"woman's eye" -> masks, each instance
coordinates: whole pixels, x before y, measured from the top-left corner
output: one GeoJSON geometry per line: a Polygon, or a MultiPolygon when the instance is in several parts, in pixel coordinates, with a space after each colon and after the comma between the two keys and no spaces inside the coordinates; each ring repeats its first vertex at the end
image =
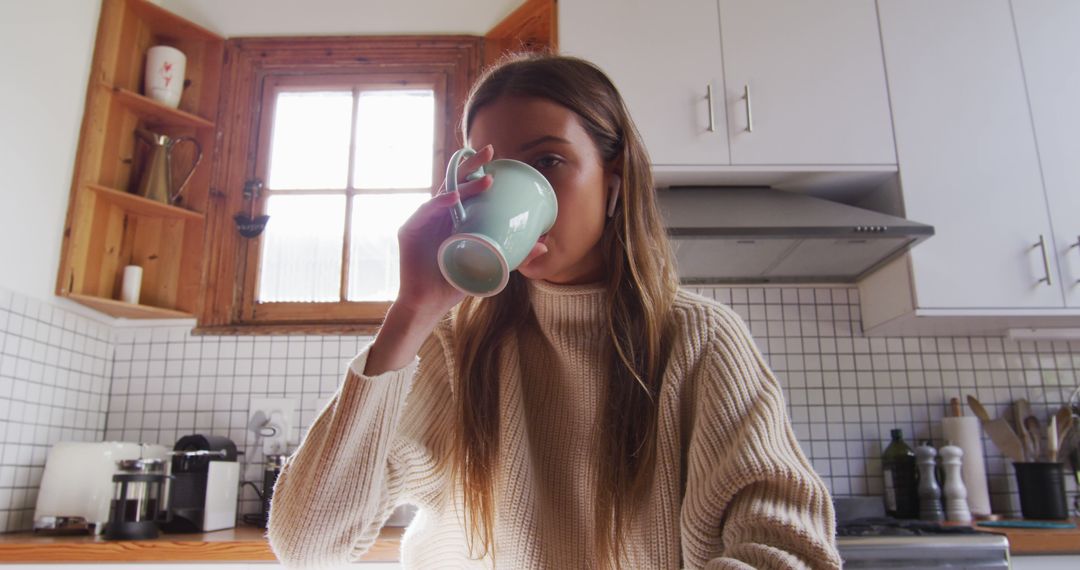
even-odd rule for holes
{"type": "Polygon", "coordinates": [[[561,163],[562,159],[556,156],[552,155],[548,155],[539,158],[535,162],[536,167],[541,170],[553,167],[561,163]]]}

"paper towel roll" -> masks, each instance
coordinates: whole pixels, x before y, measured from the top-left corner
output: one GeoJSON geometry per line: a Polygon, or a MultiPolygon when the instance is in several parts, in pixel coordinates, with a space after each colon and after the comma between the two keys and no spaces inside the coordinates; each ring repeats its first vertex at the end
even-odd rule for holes
{"type": "Polygon", "coordinates": [[[967,498],[971,514],[976,517],[991,515],[991,508],[986,474],[984,454],[981,436],[981,426],[977,417],[944,417],[942,421],[944,439],[964,450],[961,473],[968,493],[967,498]]]}

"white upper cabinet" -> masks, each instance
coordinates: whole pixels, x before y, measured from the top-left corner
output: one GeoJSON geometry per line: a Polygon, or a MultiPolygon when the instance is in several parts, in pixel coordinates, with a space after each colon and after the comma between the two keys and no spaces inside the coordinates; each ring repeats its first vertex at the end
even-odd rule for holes
{"type": "Polygon", "coordinates": [[[560,0],[559,5],[559,44],[561,53],[582,57],[595,63],[607,73],[623,96],[648,148],[653,165],[705,165],[728,164],[729,158],[722,94],[723,90],[717,0],[681,0],[677,2],[662,2],[655,0],[560,0]]]}
{"type": "MultiPolygon", "coordinates": [[[[1009,0],[879,0],[880,22],[891,98],[903,196],[907,217],[935,226],[936,235],[910,252],[917,307],[950,309],[1025,308],[1062,308],[1064,303],[1048,212],[1009,0]]],[[[1058,60],[1061,66],[1076,65],[1076,58],[1058,60]]]]}
{"type": "Polygon", "coordinates": [[[720,0],[721,36],[732,164],[743,165],[815,165],[896,164],[890,113],[876,9],[874,0],[720,0]]]}
{"type": "Polygon", "coordinates": [[[1060,262],[1060,276],[1068,307],[1080,307],[1080,3],[1076,0],[1013,0],[1013,10],[1024,69],[1054,236],[1055,252],[1060,262]]]}
{"type": "Polygon", "coordinates": [[[874,0],[778,0],[767,2],[751,0],[559,0],[559,41],[561,52],[593,61],[608,73],[622,93],[648,147],[654,165],[663,167],[770,166],[859,166],[896,164],[874,0]],[[752,113],[753,131],[748,129],[752,113]]]}

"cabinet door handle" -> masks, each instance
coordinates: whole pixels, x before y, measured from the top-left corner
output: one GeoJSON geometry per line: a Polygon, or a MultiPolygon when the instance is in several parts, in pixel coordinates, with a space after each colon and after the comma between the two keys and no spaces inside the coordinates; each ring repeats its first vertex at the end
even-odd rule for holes
{"type": "Polygon", "coordinates": [[[747,123],[746,132],[752,132],[753,130],[752,108],[750,91],[748,84],[744,84],[744,92],[745,108],[747,123]]]}
{"type": "Polygon", "coordinates": [[[1045,282],[1048,286],[1052,285],[1049,263],[1044,236],[1040,234],[1038,243],[1034,247],[1040,247],[1044,269],[1045,277],[1037,281],[1039,282],[1045,282]]]}
{"type": "Polygon", "coordinates": [[[708,123],[707,132],[715,132],[715,120],[713,102],[713,95],[711,84],[707,84],[706,95],[708,114],[708,123]]]}

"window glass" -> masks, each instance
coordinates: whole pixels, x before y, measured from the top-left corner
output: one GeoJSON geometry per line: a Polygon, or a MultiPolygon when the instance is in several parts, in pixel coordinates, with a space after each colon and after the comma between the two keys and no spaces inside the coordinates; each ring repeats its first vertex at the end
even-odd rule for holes
{"type": "Polygon", "coordinates": [[[434,141],[435,96],[432,90],[407,90],[403,91],[368,91],[360,93],[357,106],[356,151],[353,186],[359,189],[429,189],[432,184],[432,172],[434,141]]]}
{"type": "Polygon", "coordinates": [[[259,272],[259,285],[257,298],[259,302],[339,302],[345,211],[345,195],[273,195],[268,198],[267,211],[270,217],[262,238],[263,244],[259,272]]]}
{"type": "Polygon", "coordinates": [[[273,121],[268,181],[269,189],[344,189],[348,178],[349,144],[353,97],[350,91],[284,92],[277,94],[273,121]]]}
{"type": "Polygon", "coordinates": [[[361,194],[353,198],[350,246],[349,288],[347,297],[349,301],[389,301],[396,298],[399,286],[399,256],[397,232],[400,227],[417,208],[430,197],[427,193],[404,193],[400,194],[361,194]]]}
{"type": "Polygon", "coordinates": [[[262,239],[257,302],[341,302],[342,248],[349,249],[346,301],[390,301],[396,297],[399,285],[397,229],[428,198],[432,180],[435,127],[435,93],[431,90],[351,90],[284,91],[276,95],[269,159],[267,213],[271,217],[262,239]],[[350,123],[355,113],[356,140],[350,150],[350,123]],[[350,159],[354,172],[352,188],[346,187],[350,159]],[[346,219],[346,199],[353,200],[351,219],[346,219]],[[423,189],[418,192],[387,192],[402,189],[423,189]],[[323,191],[315,193],[296,193],[309,190],[323,191]]]}

